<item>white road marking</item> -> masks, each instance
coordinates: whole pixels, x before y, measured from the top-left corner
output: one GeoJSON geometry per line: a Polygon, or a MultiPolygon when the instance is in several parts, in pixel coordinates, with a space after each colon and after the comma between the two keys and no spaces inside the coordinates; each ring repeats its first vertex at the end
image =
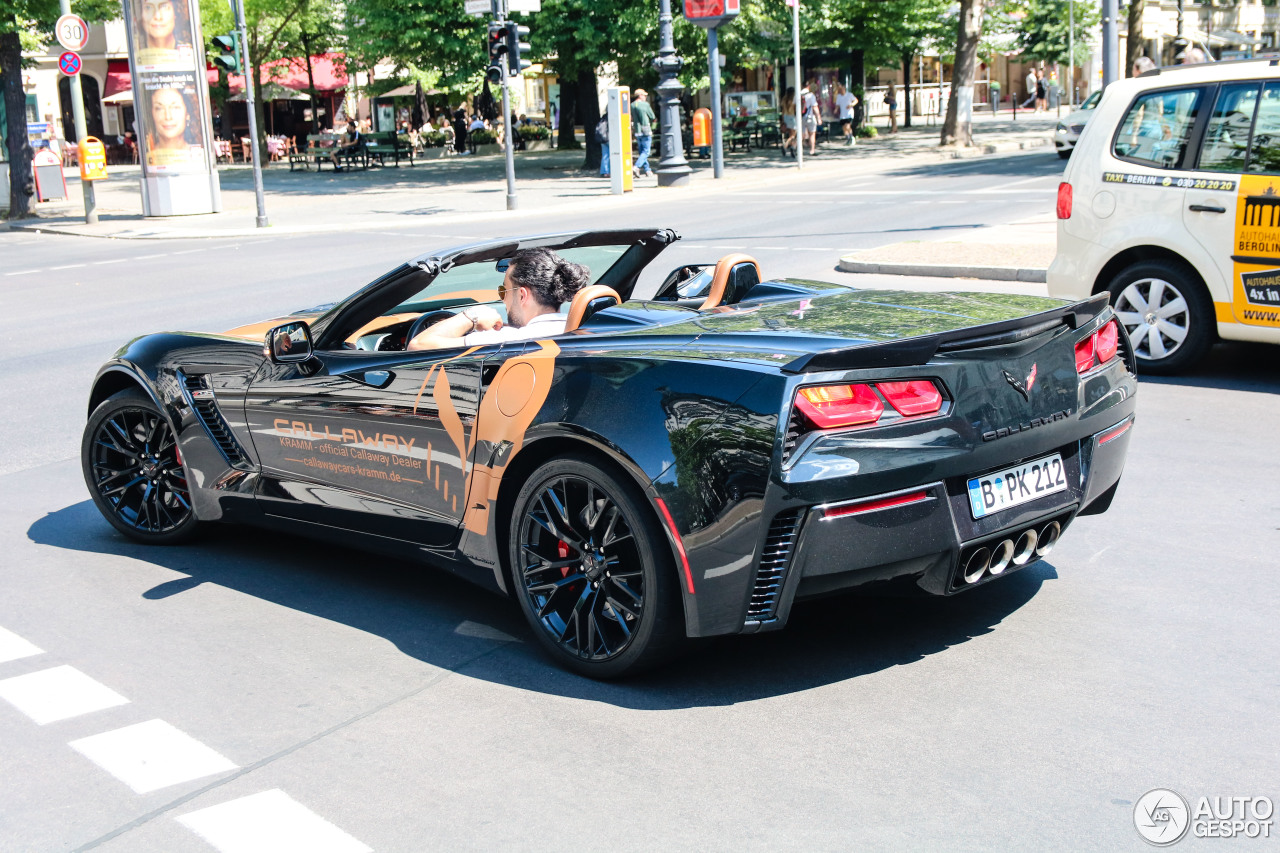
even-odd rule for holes
{"type": "Polygon", "coordinates": [[[319,816],[277,788],[185,814],[176,819],[223,853],[278,853],[282,851],[304,851],[308,853],[371,853],[372,849],[319,816]]]}
{"type": "Polygon", "coordinates": [[[34,274],[39,273],[43,271],[42,269],[34,269],[30,270],[27,270],[5,273],[5,276],[25,275],[30,274],[34,274]]]}
{"type": "Polygon", "coordinates": [[[157,719],[73,741],[69,745],[137,792],[143,794],[173,785],[236,769],[237,765],[215,751],[162,720],[157,719]]]}
{"type": "Polygon", "coordinates": [[[125,262],[128,258],[115,258],[117,259],[112,259],[93,262],[95,266],[96,265],[101,265],[125,262]]]}
{"type": "Polygon", "coordinates": [[[0,681],[0,696],[40,725],[71,718],[95,711],[126,704],[129,700],[72,667],[64,665],[0,681]]]}
{"type": "Polygon", "coordinates": [[[0,628],[0,663],[3,663],[43,653],[43,650],[21,637],[3,628],[0,628]]]}
{"type": "Polygon", "coordinates": [[[55,271],[75,268],[84,267],[88,265],[87,263],[75,263],[77,264],[72,264],[57,266],[50,268],[49,267],[50,271],[55,271]]]}
{"type": "Polygon", "coordinates": [[[139,260],[152,259],[166,257],[170,254],[168,253],[157,253],[159,254],[154,254],[139,256],[137,256],[131,260],[139,260]]]}
{"type": "MultiPolygon", "coordinates": [[[[1040,176],[1028,178],[1003,184],[998,187],[981,189],[970,191],[976,194],[982,194],[1034,182],[1060,178],[1060,176],[1051,176],[1040,176]]],[[[1054,190],[1056,193],[1056,186],[1054,190]]]]}
{"type": "Polygon", "coordinates": [[[838,250],[828,247],[792,247],[792,251],[812,251],[827,252],[838,251],[838,250]]]}
{"type": "Polygon", "coordinates": [[[501,642],[520,642],[517,638],[490,626],[472,621],[466,620],[459,624],[453,632],[459,635],[482,639],[495,640],[501,642]]]}

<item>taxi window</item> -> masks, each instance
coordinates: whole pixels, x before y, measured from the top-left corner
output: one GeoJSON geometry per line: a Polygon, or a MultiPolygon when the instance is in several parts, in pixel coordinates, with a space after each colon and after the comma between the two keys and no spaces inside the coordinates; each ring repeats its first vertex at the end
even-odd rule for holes
{"type": "Polygon", "coordinates": [[[1245,171],[1246,155],[1249,149],[1250,131],[1258,102],[1259,84],[1256,82],[1225,84],[1220,89],[1210,116],[1200,154],[1199,170],[1239,173],[1245,171]]]}
{"type": "Polygon", "coordinates": [[[1135,99],[1127,112],[1113,143],[1114,154],[1119,158],[1151,167],[1166,169],[1185,168],[1186,153],[1202,98],[1202,89],[1163,90],[1144,94],[1135,99]]]}
{"type": "Polygon", "coordinates": [[[1265,83],[1258,105],[1247,168],[1248,173],[1280,174],[1280,82],[1265,83]]]}

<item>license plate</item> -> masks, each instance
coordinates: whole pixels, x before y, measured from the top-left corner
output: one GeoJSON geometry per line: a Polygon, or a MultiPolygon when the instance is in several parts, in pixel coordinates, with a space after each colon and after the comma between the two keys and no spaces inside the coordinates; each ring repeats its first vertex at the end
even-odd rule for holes
{"type": "Polygon", "coordinates": [[[1019,465],[1000,470],[968,481],[967,485],[973,517],[978,519],[1028,502],[1067,489],[1067,481],[1062,461],[1057,453],[1019,465]]]}

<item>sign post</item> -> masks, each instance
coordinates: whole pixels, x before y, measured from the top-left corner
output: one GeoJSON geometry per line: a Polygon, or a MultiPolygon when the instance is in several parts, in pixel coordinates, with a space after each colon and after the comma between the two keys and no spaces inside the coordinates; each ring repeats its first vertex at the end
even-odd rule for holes
{"type": "Polygon", "coordinates": [[[712,157],[714,178],[718,179],[723,176],[723,142],[720,85],[720,60],[718,46],[718,27],[733,20],[740,12],[740,0],[684,0],[684,16],[690,22],[707,29],[710,84],[710,92],[712,103],[712,157]]]}
{"type": "Polygon", "coordinates": [[[607,113],[610,141],[610,165],[611,193],[622,194],[633,190],[631,139],[630,92],[629,87],[613,87],[608,90],[607,113]]]}
{"type": "MultiPolygon", "coordinates": [[[[61,45],[67,49],[59,58],[59,68],[69,79],[74,127],[77,143],[87,138],[87,132],[80,75],[82,63],[76,51],[83,48],[88,38],[88,28],[84,21],[71,13],[70,0],[60,0],[60,8],[62,15],[55,24],[55,33],[61,45]]],[[[86,224],[96,224],[98,220],[93,183],[82,182],[86,224]]]]}

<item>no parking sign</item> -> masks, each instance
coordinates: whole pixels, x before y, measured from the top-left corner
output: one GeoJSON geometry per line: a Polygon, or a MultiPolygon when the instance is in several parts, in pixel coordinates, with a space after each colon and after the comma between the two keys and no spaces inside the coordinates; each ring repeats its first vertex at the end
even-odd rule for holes
{"type": "Polygon", "coordinates": [[[69,77],[76,76],[81,72],[82,66],[82,62],[80,57],[77,53],[70,51],[66,51],[59,55],[59,70],[65,75],[69,77]]]}

